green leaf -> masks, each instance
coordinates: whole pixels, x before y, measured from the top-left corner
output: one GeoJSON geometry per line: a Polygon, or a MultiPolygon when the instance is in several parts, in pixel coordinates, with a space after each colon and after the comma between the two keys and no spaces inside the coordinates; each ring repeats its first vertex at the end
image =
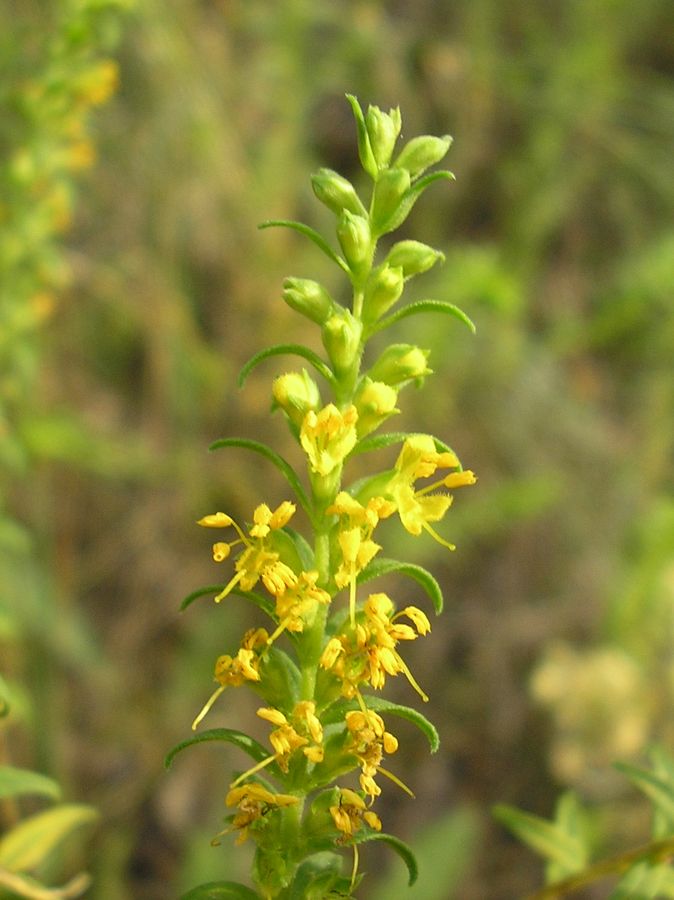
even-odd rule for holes
{"type": "Polygon", "coordinates": [[[64,804],[42,812],[23,820],[16,825],[0,841],[0,866],[15,872],[27,872],[45,862],[75,831],[94,822],[98,817],[97,811],[89,806],[74,804],[64,804]]]}
{"type": "Polygon", "coordinates": [[[60,799],[61,789],[58,783],[52,779],[42,774],[9,766],[0,766],[0,799],[16,796],[32,794],[49,797],[55,800],[60,799]]]}
{"type": "Polygon", "coordinates": [[[302,569],[306,572],[313,570],[315,567],[315,556],[312,548],[303,535],[286,525],[281,531],[290,538],[294,545],[295,550],[301,563],[302,569]]]}
{"type": "Polygon", "coordinates": [[[408,886],[412,886],[415,882],[418,876],[418,867],[415,855],[409,845],[394,836],[384,833],[373,832],[369,833],[357,834],[354,839],[354,843],[364,843],[372,841],[381,841],[385,843],[399,855],[407,867],[408,871],[408,886]]]}
{"type": "Polygon", "coordinates": [[[272,449],[266,445],[253,440],[242,438],[224,438],[216,441],[209,447],[211,451],[227,447],[238,447],[250,450],[263,456],[275,465],[284,476],[294,491],[298,500],[307,513],[311,516],[311,504],[298,477],[290,464],[272,449]]]}
{"type": "Polygon", "coordinates": [[[346,98],[351,105],[357,128],[357,138],[360,160],[364,169],[372,178],[376,180],[378,176],[378,167],[371,146],[368,132],[362,110],[356,96],[347,93],[346,98]]]}
{"type": "Polygon", "coordinates": [[[436,614],[441,614],[443,607],[443,595],[439,584],[432,574],[421,566],[386,558],[376,558],[359,573],[357,580],[360,584],[391,573],[399,573],[407,576],[418,582],[432,601],[436,614]]]}
{"type": "Polygon", "coordinates": [[[467,314],[454,304],[445,301],[430,299],[425,299],[408,304],[389,316],[380,320],[372,325],[368,330],[368,336],[382,330],[403,319],[413,315],[430,312],[448,314],[458,319],[469,328],[471,332],[475,333],[476,329],[474,324],[467,314]]]}
{"type": "Polygon", "coordinates": [[[289,900],[320,900],[329,895],[330,890],[334,888],[336,882],[341,876],[343,860],[341,856],[333,852],[325,851],[315,854],[300,865],[290,886],[289,900]]]}
{"type": "Polygon", "coordinates": [[[584,868],[586,853],[583,844],[576,838],[568,834],[557,824],[507,805],[498,805],[493,810],[494,817],[517,836],[522,841],[551,862],[556,864],[566,874],[572,874],[584,868]]]}
{"type": "MultiPolygon", "coordinates": [[[[202,743],[218,741],[230,743],[247,753],[255,762],[261,762],[270,756],[269,751],[261,744],[244,733],[235,730],[224,728],[218,728],[199,733],[173,747],[165,757],[164,764],[167,769],[171,766],[176,755],[189,747],[202,743]]],[[[269,771],[273,772],[275,767],[273,762],[269,767],[269,771]]]]}
{"type": "Polygon", "coordinates": [[[653,801],[659,813],[663,815],[669,823],[674,823],[674,784],[665,778],[660,777],[647,770],[643,770],[627,763],[615,763],[615,767],[624,774],[653,801]]]}
{"type": "Polygon", "coordinates": [[[321,235],[311,227],[299,222],[288,220],[270,220],[260,224],[258,227],[264,229],[271,227],[287,227],[297,231],[307,237],[312,241],[336,264],[348,274],[350,274],[349,267],[345,260],[338,256],[321,235]]]}
{"type": "Polygon", "coordinates": [[[384,233],[392,231],[398,228],[406,219],[420,195],[433,183],[440,180],[455,180],[454,174],[447,170],[441,170],[425,176],[415,181],[405,193],[393,215],[387,220],[383,227],[379,229],[380,233],[384,233]]]}
{"type": "MultiPolygon", "coordinates": [[[[230,593],[233,595],[239,596],[249,601],[273,618],[274,618],[274,605],[271,600],[264,596],[251,591],[245,591],[235,586],[230,593]]],[[[211,585],[195,590],[182,600],[179,611],[183,611],[187,608],[196,600],[206,595],[217,596],[224,588],[226,584],[222,583],[217,585],[211,585]]]]}
{"type": "Polygon", "coordinates": [[[206,883],[194,888],[181,896],[180,900],[260,900],[260,895],[250,888],[238,883],[226,881],[219,881],[206,883]]]}
{"type": "Polygon", "coordinates": [[[297,344],[281,344],[267,348],[254,355],[243,367],[239,373],[238,380],[239,388],[243,386],[250,372],[260,363],[270,357],[282,355],[297,355],[308,361],[331,385],[335,385],[335,377],[330,367],[314,352],[308,348],[297,344]]]}
{"type": "MultiPolygon", "coordinates": [[[[431,752],[435,753],[439,746],[439,738],[436,727],[424,716],[415,709],[394,703],[385,699],[371,695],[365,695],[366,706],[380,714],[389,714],[405,719],[415,725],[424,735],[428,740],[431,752]]],[[[358,702],[354,700],[341,701],[340,700],[330,706],[320,717],[323,724],[335,724],[344,721],[345,713],[353,710],[360,709],[358,702]]]]}

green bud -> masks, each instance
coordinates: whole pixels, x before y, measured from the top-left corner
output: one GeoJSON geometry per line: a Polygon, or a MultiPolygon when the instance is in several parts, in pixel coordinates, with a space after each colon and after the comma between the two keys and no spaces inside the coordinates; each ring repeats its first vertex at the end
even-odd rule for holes
{"type": "Polygon", "coordinates": [[[391,109],[387,115],[378,106],[369,106],[365,119],[366,126],[370,144],[378,169],[385,169],[389,164],[395,144],[401,129],[401,116],[399,108],[391,109]]]}
{"type": "Polygon", "coordinates": [[[439,137],[424,135],[412,139],[404,146],[394,163],[395,166],[407,170],[412,178],[422,174],[426,169],[440,161],[446,154],[452,142],[451,136],[439,137]]]}
{"type": "Polygon", "coordinates": [[[430,352],[408,344],[394,344],[387,347],[367,374],[374,381],[379,381],[391,386],[401,385],[408,381],[423,378],[433,372],[427,366],[427,360],[430,352]]]}
{"type": "Polygon", "coordinates": [[[337,228],[337,234],[340,245],[350,269],[356,274],[360,273],[369,264],[372,250],[369,222],[366,217],[353,214],[345,209],[340,218],[337,228]]]}
{"type": "Polygon", "coordinates": [[[384,171],[375,185],[372,212],[372,222],[373,230],[377,236],[393,229],[397,225],[391,224],[404,196],[410,187],[410,176],[407,170],[400,168],[391,168],[384,171]]]}
{"type": "Polygon", "coordinates": [[[346,97],[351,106],[356,123],[359,157],[362,165],[364,169],[373,179],[377,179],[378,171],[377,164],[372,150],[363,112],[357,99],[354,95],[346,94],[346,97]]]}
{"type": "Polygon", "coordinates": [[[363,311],[363,317],[366,322],[371,323],[376,322],[401,296],[404,286],[403,268],[399,266],[394,266],[384,263],[372,272],[366,284],[364,296],[363,311]]]}
{"type": "Polygon", "coordinates": [[[444,261],[444,254],[423,243],[412,240],[406,240],[394,244],[387,256],[385,262],[388,266],[401,267],[405,279],[427,271],[438,261],[444,261]]]}
{"type": "Polygon", "coordinates": [[[335,305],[331,297],[325,288],[317,282],[309,279],[295,278],[286,278],[283,283],[283,299],[293,309],[320,325],[324,323],[331,313],[335,305]]]}
{"type": "Polygon", "coordinates": [[[358,411],[357,432],[359,439],[372,432],[390,416],[400,412],[396,407],[397,397],[397,390],[389,385],[382,382],[377,382],[366,376],[361,382],[353,403],[358,411]]]}
{"type": "Polygon", "coordinates": [[[292,372],[281,375],[274,380],[272,390],[274,400],[272,408],[281,408],[292,422],[300,428],[307,412],[311,410],[315,411],[321,407],[321,399],[318,387],[304,368],[301,373],[292,372]]]}
{"type": "Polygon", "coordinates": [[[340,215],[345,209],[357,215],[367,216],[367,212],[351,183],[336,172],[326,168],[322,168],[311,177],[312,187],[317,198],[336,214],[340,215]]]}
{"type": "Polygon", "coordinates": [[[362,323],[355,319],[349,310],[339,309],[328,319],[323,327],[322,334],[323,343],[335,371],[339,374],[351,369],[359,354],[362,331],[362,323]]]}

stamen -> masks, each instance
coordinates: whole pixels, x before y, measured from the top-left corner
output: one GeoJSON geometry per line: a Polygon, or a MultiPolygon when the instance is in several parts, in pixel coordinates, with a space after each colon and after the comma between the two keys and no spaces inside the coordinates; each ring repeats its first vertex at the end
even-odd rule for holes
{"type": "Polygon", "coordinates": [[[351,881],[349,889],[349,893],[352,894],[354,889],[358,870],[359,860],[359,854],[357,844],[353,844],[354,855],[354,859],[352,871],[351,881]]]}
{"type": "Polygon", "coordinates": [[[225,689],[227,685],[221,685],[216,689],[192,723],[191,729],[195,731],[199,724],[207,714],[216,700],[225,689]]]}
{"type": "Polygon", "coordinates": [[[450,550],[453,551],[456,549],[456,546],[442,538],[426,521],[422,521],[422,526],[436,541],[450,550]]]}
{"type": "Polygon", "coordinates": [[[410,788],[406,785],[390,771],[378,765],[376,770],[392,781],[404,791],[412,798],[415,799],[415,795],[410,788]]]}
{"type": "Polygon", "coordinates": [[[417,693],[419,694],[424,702],[428,702],[429,698],[420,687],[414,678],[409,668],[399,654],[393,651],[397,661],[408,680],[417,693]]]}
{"type": "Polygon", "coordinates": [[[214,598],[214,602],[219,603],[227,596],[236,585],[244,576],[245,572],[242,570],[234,575],[234,576],[221,592],[214,598]]]}
{"type": "Polygon", "coordinates": [[[256,773],[277,759],[277,755],[271,755],[260,762],[239,776],[235,781],[230,784],[230,788],[234,788],[247,778],[256,773]]]}

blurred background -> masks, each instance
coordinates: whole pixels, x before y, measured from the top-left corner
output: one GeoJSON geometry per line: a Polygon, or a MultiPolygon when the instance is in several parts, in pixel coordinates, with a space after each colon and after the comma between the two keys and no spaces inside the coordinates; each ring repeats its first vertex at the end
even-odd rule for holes
{"type": "MultiPolygon", "coordinates": [[[[3,61],[0,207],[0,677],[14,702],[0,726],[0,761],[42,771],[59,779],[68,798],[96,806],[101,819],[84,853],[97,900],[167,900],[203,880],[246,877],[249,849],[208,843],[220,829],[230,771],[241,760],[225,746],[195,748],[165,773],[162,758],[181,739],[211,690],[213,660],[237,646],[251,614],[236,598],[215,608],[205,598],[180,614],[182,597],[221,576],[210,561],[210,540],[193,522],[218,508],[244,520],[257,503],[287,496],[277,471],[235,449],[208,453],[211,441],[230,434],[262,439],[299,464],[280,415],[270,419],[270,380],[285,363],[265,362],[239,392],[235,376],[245,360],[271,342],[304,341],[319,350],[317,330],[283,306],[279,286],[286,275],[320,279],[343,300],[344,287],[314,246],[295,233],[256,230],[266,218],[300,219],[331,235],[332,216],[313,199],[308,176],[323,164],[362,184],[346,91],[385,109],[400,104],[405,136],[451,133],[456,140],[446,161],[458,180],[428,190],[396,237],[415,237],[446,252],[446,264],[410,285],[410,298],[435,297],[459,304],[477,324],[476,337],[452,320],[415,317],[399,325],[394,337],[430,349],[434,374],[420,396],[408,387],[397,426],[437,433],[479,475],[479,485],[458,495],[442,532],[459,546],[453,555],[387,526],[387,552],[431,568],[445,589],[446,609],[429,638],[409,648],[410,667],[432,698],[424,712],[438,725],[443,746],[433,758],[419,733],[398,726],[401,747],[390,767],[413,787],[417,800],[387,789],[379,810],[386,829],[419,849],[423,881],[408,893],[398,860],[363,849],[364,900],[510,900],[541,884],[540,864],[490,819],[490,807],[504,801],[548,817],[561,790],[571,787],[596,808],[596,828],[608,850],[647,839],[646,806],[610,767],[615,759],[638,761],[653,742],[674,749],[674,496],[674,218],[674,57],[670,0],[578,0],[532,4],[523,0],[274,0],[0,1],[0,57],[3,61]]],[[[255,698],[231,690],[210,715],[209,724],[243,728],[254,721],[255,698]]],[[[414,703],[408,684],[392,684],[388,697],[414,703]]]]}

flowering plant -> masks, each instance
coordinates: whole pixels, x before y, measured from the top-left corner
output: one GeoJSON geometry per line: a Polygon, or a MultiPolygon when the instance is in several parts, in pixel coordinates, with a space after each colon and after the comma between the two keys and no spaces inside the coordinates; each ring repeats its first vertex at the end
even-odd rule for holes
{"type": "Polygon", "coordinates": [[[215,563],[234,566],[222,584],[193,592],[182,606],[211,593],[218,604],[237,593],[268,615],[272,626],[248,630],[235,653],[221,655],[215,663],[216,688],[192,724],[195,731],[224,690],[246,684],[263,699],[257,715],[270,725],[270,750],[243,732],[222,728],[201,732],[171,750],[166,764],[185,748],[203,741],[228,741],[250,756],[254,764],[233,778],[225,802],[233,811],[222,834],[236,833],[238,843],[250,838],[256,843],[253,877],[258,891],[228,881],[203,885],[185,895],[193,900],[206,896],[289,898],[351,897],[360,880],[358,846],[371,840],[384,841],[404,859],[412,882],[417,872],[413,854],[404,842],[384,832],[375,805],[385,780],[412,797],[412,789],[383,763],[397,751],[398,740],[389,729],[390,718],[402,717],[418,727],[436,751],[439,737],[433,725],[417,710],[390,702],[378,695],[388,679],[402,674],[423,702],[429,699],[404,660],[403,646],[431,631],[428,617],[420,608],[365,589],[365,584],[392,572],[418,581],[439,614],[443,596],[435,577],[419,566],[383,557],[374,535],[381,520],[397,515],[410,535],[427,533],[446,548],[454,547],[435,530],[452,503],[451,490],[476,482],[450,447],[431,434],[373,433],[397,411],[399,393],[410,384],[420,385],[430,373],[427,351],[406,343],[392,343],[370,364],[362,364],[371,337],[408,316],[429,312],[449,313],[472,328],[470,320],[453,304],[431,299],[413,302],[392,312],[408,282],[443,259],[442,253],[413,239],[396,242],[377,260],[378,241],[402,225],[419,196],[434,182],[454,178],[450,171],[425,172],[444,157],[452,139],[422,135],[411,140],[394,156],[401,127],[400,110],[361,109],[354,96],[348,96],[356,122],[360,163],[374,184],[368,207],[347,179],[325,168],[311,178],[316,197],[334,213],[339,253],[311,227],[295,221],[270,221],[263,225],[291,227],[309,238],[348,278],[352,295],[350,308],[337,302],[323,285],[304,278],[287,278],[282,297],[289,306],[318,325],[327,359],[299,343],[273,346],[258,353],[243,367],[241,383],[260,361],[285,353],[301,357],[323,380],[331,397],[327,403],[308,369],[284,373],[273,382],[273,407],[281,410],[306,462],[308,486],[287,461],[266,445],[244,438],[224,438],[211,448],[244,447],[266,458],[281,472],[295,495],[272,509],[262,502],[253,512],[251,524],[240,524],[223,511],[206,514],[198,524],[218,533],[212,551],[215,563]],[[351,458],[400,444],[395,466],[350,483],[345,477],[351,458]],[[291,527],[298,505],[304,510],[312,531],[309,539],[291,527]],[[351,872],[343,872],[343,851],[352,848],[351,872]]]}

